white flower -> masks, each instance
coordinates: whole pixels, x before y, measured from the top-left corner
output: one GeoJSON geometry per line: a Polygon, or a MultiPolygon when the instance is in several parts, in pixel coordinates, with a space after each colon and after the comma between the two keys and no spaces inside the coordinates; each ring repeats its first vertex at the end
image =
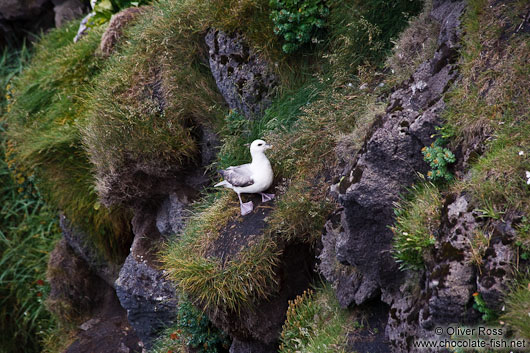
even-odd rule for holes
{"type": "Polygon", "coordinates": [[[530,171],[526,171],[525,174],[526,174],[527,182],[526,182],[529,186],[530,184],[530,171]]]}
{"type": "Polygon", "coordinates": [[[520,150],[522,151],[519,151],[518,155],[519,153],[519,156],[523,156],[524,155],[524,151],[520,150]]]}

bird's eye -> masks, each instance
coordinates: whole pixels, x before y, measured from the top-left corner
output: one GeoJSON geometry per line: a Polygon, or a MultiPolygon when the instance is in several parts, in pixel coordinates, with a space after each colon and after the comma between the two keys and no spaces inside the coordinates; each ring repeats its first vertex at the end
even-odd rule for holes
{"type": "Polygon", "coordinates": [[[259,143],[258,146],[262,146],[263,144],[264,143],[259,143]]]}

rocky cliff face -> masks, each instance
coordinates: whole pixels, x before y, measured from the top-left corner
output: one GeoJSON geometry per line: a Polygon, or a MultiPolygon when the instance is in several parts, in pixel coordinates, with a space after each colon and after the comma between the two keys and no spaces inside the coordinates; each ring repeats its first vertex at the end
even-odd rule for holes
{"type": "Polygon", "coordinates": [[[401,274],[390,253],[393,235],[389,227],[394,221],[393,208],[401,193],[415,181],[418,173],[426,174],[428,166],[423,160],[421,148],[432,143],[436,125],[440,125],[444,104],[442,96],[457,76],[455,62],[458,46],[459,20],[465,5],[461,2],[438,2],[432,11],[432,16],[442,22],[437,51],[432,59],[422,64],[407,82],[403,83],[391,96],[385,115],[379,116],[373,126],[372,131],[363,148],[352,160],[349,167],[343,172],[344,179],[333,189],[338,190],[338,199],[342,207],[326,226],[326,232],[323,236],[324,249],[321,258],[321,272],[339,288],[339,300],[344,307],[354,303],[358,305],[380,295],[382,291],[397,287],[401,280],[401,274]],[[333,263],[337,262],[354,268],[353,275],[335,272],[333,263]]]}
{"type": "MultiPolygon", "coordinates": [[[[465,193],[445,195],[441,224],[434,248],[428,256],[425,268],[417,273],[399,270],[391,254],[393,235],[389,227],[395,221],[393,208],[401,193],[418,180],[418,173],[426,174],[427,166],[421,153],[421,148],[431,143],[444,111],[444,94],[459,76],[457,63],[461,37],[460,18],[467,5],[460,1],[434,1],[431,17],[440,23],[437,49],[433,57],[419,66],[412,76],[391,94],[385,114],[378,117],[361,151],[352,157],[339,183],[331,188],[341,206],[327,222],[322,239],[323,243],[320,271],[334,285],[340,304],[344,307],[361,305],[375,299],[390,305],[385,333],[393,352],[416,352],[412,342],[417,339],[441,339],[432,332],[435,327],[457,322],[468,324],[477,323],[481,315],[473,308],[473,292],[480,292],[489,307],[499,309],[502,296],[512,275],[510,263],[515,259],[512,243],[515,232],[510,217],[497,222],[486,252],[485,261],[478,267],[473,263],[471,243],[478,229],[485,224],[471,196],[465,193]]],[[[469,156],[463,154],[455,172],[459,175],[464,176],[469,156]]],[[[475,147],[483,144],[476,142],[475,147]]]]}
{"type": "MultiPolygon", "coordinates": [[[[470,240],[484,221],[477,212],[473,198],[464,192],[445,195],[439,235],[423,269],[417,273],[400,270],[392,255],[393,234],[389,228],[394,222],[394,205],[400,195],[418,180],[418,173],[426,173],[428,169],[420,150],[431,143],[445,108],[444,94],[459,77],[457,62],[461,39],[460,17],[467,7],[464,1],[433,1],[431,17],[440,23],[437,48],[432,58],[420,65],[410,78],[391,93],[385,112],[377,117],[360,151],[351,154],[346,166],[331,189],[340,206],[330,217],[324,229],[318,269],[335,288],[340,305],[344,308],[355,306],[378,307],[377,313],[391,349],[396,352],[415,352],[412,343],[415,338],[435,338],[433,327],[453,322],[476,323],[480,315],[472,306],[474,292],[479,291],[490,307],[499,308],[515,256],[511,246],[515,232],[510,217],[494,224],[494,231],[480,270],[472,263],[470,240]]],[[[66,266],[77,274],[69,275],[71,288],[53,288],[54,276],[51,270],[52,296],[62,301],[65,293],[70,293],[69,303],[90,313],[94,305],[86,308],[79,304],[84,300],[81,292],[86,293],[89,303],[102,302],[95,288],[79,278],[89,278],[105,287],[126,311],[127,319],[145,348],[149,348],[160,329],[174,321],[178,302],[175,285],[168,281],[157,259],[157,252],[167,237],[177,234],[185,227],[189,205],[208,181],[204,170],[214,159],[219,138],[209,128],[199,127],[197,137],[200,152],[195,160],[163,175],[151,175],[139,169],[121,171],[111,179],[106,201],[111,204],[118,199],[134,210],[133,229],[135,236],[130,253],[123,264],[108,264],[82,242],[84,236],[63,218],[64,240],[58,245],[50,263],[50,270],[66,266]]],[[[233,338],[230,353],[255,352],[275,352],[289,301],[307,288],[313,278],[315,251],[309,244],[282,243],[276,245],[282,254],[276,270],[278,288],[270,297],[238,312],[222,309],[206,310],[210,320],[233,338]]],[[[228,106],[251,119],[258,119],[269,104],[278,81],[268,64],[253,51],[239,33],[228,34],[211,28],[204,37],[209,51],[208,61],[215,81],[228,106]]],[[[259,199],[253,198],[258,211],[242,220],[231,221],[212,246],[208,255],[228,261],[260,237],[270,210],[260,207],[259,199]]],[[[456,166],[458,176],[465,175],[466,162],[456,166]]],[[[110,55],[115,39],[108,45],[102,45],[102,51],[110,55]]],[[[161,94],[157,99],[163,111],[165,104],[161,94]]],[[[153,92],[157,92],[161,85],[155,82],[153,92]]],[[[132,352],[139,348],[128,343],[132,352]]]]}

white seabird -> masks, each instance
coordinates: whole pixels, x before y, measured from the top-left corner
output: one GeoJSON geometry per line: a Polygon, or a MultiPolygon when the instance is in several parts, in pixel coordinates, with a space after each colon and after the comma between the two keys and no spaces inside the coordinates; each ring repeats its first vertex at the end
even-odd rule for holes
{"type": "Polygon", "coordinates": [[[252,158],[252,162],[250,163],[237,166],[231,166],[226,169],[219,172],[226,179],[215,185],[215,187],[222,186],[232,189],[237,193],[240,202],[241,214],[243,216],[249,213],[253,210],[253,202],[242,203],[240,193],[259,193],[262,197],[262,203],[274,199],[274,194],[267,194],[262,192],[269,188],[273,181],[273,172],[270,162],[264,152],[272,147],[264,141],[259,139],[252,142],[250,146],[250,151],[252,158]]]}

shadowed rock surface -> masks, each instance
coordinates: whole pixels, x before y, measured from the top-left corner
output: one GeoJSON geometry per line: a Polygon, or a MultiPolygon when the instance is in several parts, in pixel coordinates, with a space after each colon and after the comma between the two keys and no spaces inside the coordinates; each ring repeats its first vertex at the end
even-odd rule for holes
{"type": "Polygon", "coordinates": [[[120,270],[121,264],[112,263],[105,260],[101,253],[96,250],[94,246],[90,243],[88,235],[69,221],[64,215],[60,215],[60,225],[64,239],[74,252],[78,256],[86,262],[91,271],[104,280],[109,286],[114,286],[114,282],[118,276],[120,270]]]}
{"type": "Polygon", "coordinates": [[[59,27],[70,20],[81,17],[82,14],[88,10],[88,2],[80,0],[2,0],[0,3],[0,49],[6,44],[22,43],[23,38],[33,39],[27,34],[32,34],[47,30],[54,27],[59,27]]]}
{"type": "Polygon", "coordinates": [[[159,231],[161,226],[166,233],[171,233],[171,229],[179,229],[184,225],[180,216],[188,202],[185,197],[180,198],[174,193],[163,201],[161,207],[157,207],[157,203],[147,203],[137,210],[132,222],[135,239],[131,247],[131,251],[124,264],[116,281],[116,292],[122,307],[126,309],[129,322],[146,348],[151,347],[153,340],[157,337],[157,333],[164,327],[172,323],[176,316],[178,302],[174,284],[166,279],[163,271],[159,269],[155,254],[160,248],[160,244],[163,239],[159,231]]]}

